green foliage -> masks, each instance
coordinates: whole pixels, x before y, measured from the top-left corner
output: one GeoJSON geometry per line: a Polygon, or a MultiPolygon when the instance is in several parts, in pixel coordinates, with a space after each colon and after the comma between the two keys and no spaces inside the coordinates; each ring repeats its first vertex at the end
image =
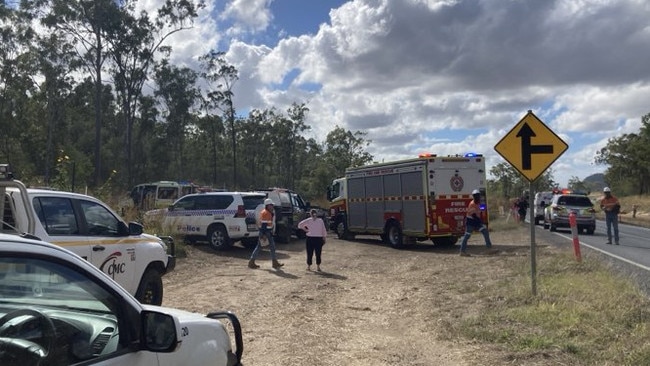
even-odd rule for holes
{"type": "Polygon", "coordinates": [[[303,103],[293,103],[285,112],[270,108],[252,111],[245,117],[236,116],[233,87],[239,78],[238,70],[227,62],[223,52],[212,51],[200,58],[197,69],[172,65],[168,57],[173,50],[164,44],[167,37],[190,27],[203,1],[166,1],[156,13],[136,12],[134,2],[63,0],[35,0],[20,3],[20,9],[2,7],[0,29],[0,68],[4,83],[0,95],[0,126],[4,139],[0,147],[0,162],[11,163],[18,177],[28,184],[91,192],[108,201],[118,192],[128,191],[134,184],[160,180],[189,180],[198,184],[233,190],[275,186],[294,189],[313,202],[324,200],[325,191],[332,179],[343,174],[347,167],[372,162],[372,156],[365,151],[369,143],[362,133],[335,127],[322,142],[304,136],[311,130],[306,120],[310,109],[303,103]],[[50,32],[36,33],[29,26],[40,22],[50,32]],[[153,87],[152,93],[142,94],[145,84],[153,87]]]}
{"type": "Polygon", "coordinates": [[[605,175],[606,184],[622,195],[628,195],[637,194],[641,195],[650,193],[650,165],[647,164],[647,158],[650,153],[650,113],[642,116],[642,125],[638,133],[625,134],[619,137],[609,139],[607,145],[596,153],[595,163],[599,164],[608,165],[605,175]]]}
{"type": "MultiPolygon", "coordinates": [[[[510,164],[502,162],[494,166],[490,169],[490,174],[496,178],[488,181],[488,191],[491,196],[500,197],[504,197],[508,199],[516,198],[522,196],[524,193],[529,191],[530,185],[529,181],[522,175],[510,164]]],[[[533,188],[535,192],[544,191],[548,191],[558,186],[553,180],[553,170],[549,169],[534,182],[533,188]]]]}

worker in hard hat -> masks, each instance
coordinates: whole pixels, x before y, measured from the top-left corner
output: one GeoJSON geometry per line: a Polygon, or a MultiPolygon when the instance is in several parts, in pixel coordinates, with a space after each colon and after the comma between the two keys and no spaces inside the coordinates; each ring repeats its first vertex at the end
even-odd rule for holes
{"type": "Polygon", "coordinates": [[[260,268],[255,262],[256,257],[260,251],[264,241],[268,241],[270,249],[272,261],[272,267],[278,269],[285,265],[277,261],[274,241],[273,236],[275,229],[274,205],[271,199],[268,198],[264,200],[264,209],[260,211],[258,218],[259,234],[258,239],[258,243],[253,252],[248,263],[248,267],[253,269],[260,268]]]}
{"type": "Polygon", "coordinates": [[[484,236],[486,247],[489,248],[492,246],[487,227],[483,223],[480,217],[481,212],[480,205],[481,195],[479,190],[475,189],[472,193],[473,200],[468,204],[466,218],[466,229],[461,243],[460,254],[462,256],[471,256],[467,252],[467,241],[475,230],[480,231],[484,236]]]}
{"type": "Polygon", "coordinates": [[[613,226],[614,238],[615,245],[619,245],[618,216],[620,212],[620,204],[617,198],[611,193],[611,189],[608,187],[603,188],[604,197],[600,201],[600,208],[604,211],[607,230],[607,238],[608,236],[607,244],[612,244],[612,228],[613,226]]]}

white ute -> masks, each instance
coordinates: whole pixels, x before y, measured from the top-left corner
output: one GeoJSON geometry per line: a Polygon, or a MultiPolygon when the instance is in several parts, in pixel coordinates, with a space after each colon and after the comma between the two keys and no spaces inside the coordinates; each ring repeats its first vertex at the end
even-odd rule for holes
{"type": "Polygon", "coordinates": [[[144,234],[142,225],[134,222],[127,223],[104,203],[98,199],[85,195],[46,189],[27,189],[23,183],[14,179],[8,164],[0,164],[0,232],[10,234],[29,234],[35,238],[64,247],[79,255],[108,275],[143,303],[157,305],[162,304],[163,292],[162,276],[175,268],[175,249],[173,240],[169,238],[166,242],[155,236],[144,234]]]}
{"type": "Polygon", "coordinates": [[[241,365],[243,346],[241,327],[237,318],[232,312],[216,312],[205,315],[140,303],[107,275],[77,255],[59,246],[14,235],[0,234],[0,365],[74,365],[191,366],[195,365],[232,366],[241,365]]]}

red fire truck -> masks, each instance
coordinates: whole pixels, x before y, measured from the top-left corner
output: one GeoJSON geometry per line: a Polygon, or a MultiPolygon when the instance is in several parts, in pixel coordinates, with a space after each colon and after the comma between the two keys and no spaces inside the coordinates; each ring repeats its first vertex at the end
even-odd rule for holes
{"type": "Polygon", "coordinates": [[[471,192],[477,188],[481,193],[481,217],[484,223],[488,224],[488,215],[486,207],[486,181],[485,160],[483,156],[478,154],[471,154],[448,156],[438,156],[430,154],[421,154],[418,158],[351,168],[347,168],[345,176],[334,180],[328,191],[328,198],[330,202],[330,229],[334,230],[340,239],[352,239],[357,235],[378,235],[391,246],[397,248],[420,241],[431,239],[435,245],[453,245],[464,233],[466,208],[472,197],[471,192]]]}

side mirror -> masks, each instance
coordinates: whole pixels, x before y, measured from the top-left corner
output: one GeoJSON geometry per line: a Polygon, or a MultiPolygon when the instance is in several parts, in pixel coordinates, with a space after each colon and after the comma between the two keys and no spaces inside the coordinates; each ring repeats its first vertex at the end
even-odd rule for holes
{"type": "Polygon", "coordinates": [[[141,314],[141,323],[143,328],[142,332],[141,347],[142,349],[153,352],[162,352],[166,353],[173,352],[177,347],[179,343],[178,326],[176,319],[171,315],[152,311],[143,311],[141,314]]]}
{"type": "Polygon", "coordinates": [[[308,210],[311,206],[310,201],[305,201],[305,206],[308,210]]]}
{"type": "Polygon", "coordinates": [[[143,232],[143,225],[139,223],[135,222],[129,222],[128,227],[128,231],[129,235],[141,235],[143,232]]]}

